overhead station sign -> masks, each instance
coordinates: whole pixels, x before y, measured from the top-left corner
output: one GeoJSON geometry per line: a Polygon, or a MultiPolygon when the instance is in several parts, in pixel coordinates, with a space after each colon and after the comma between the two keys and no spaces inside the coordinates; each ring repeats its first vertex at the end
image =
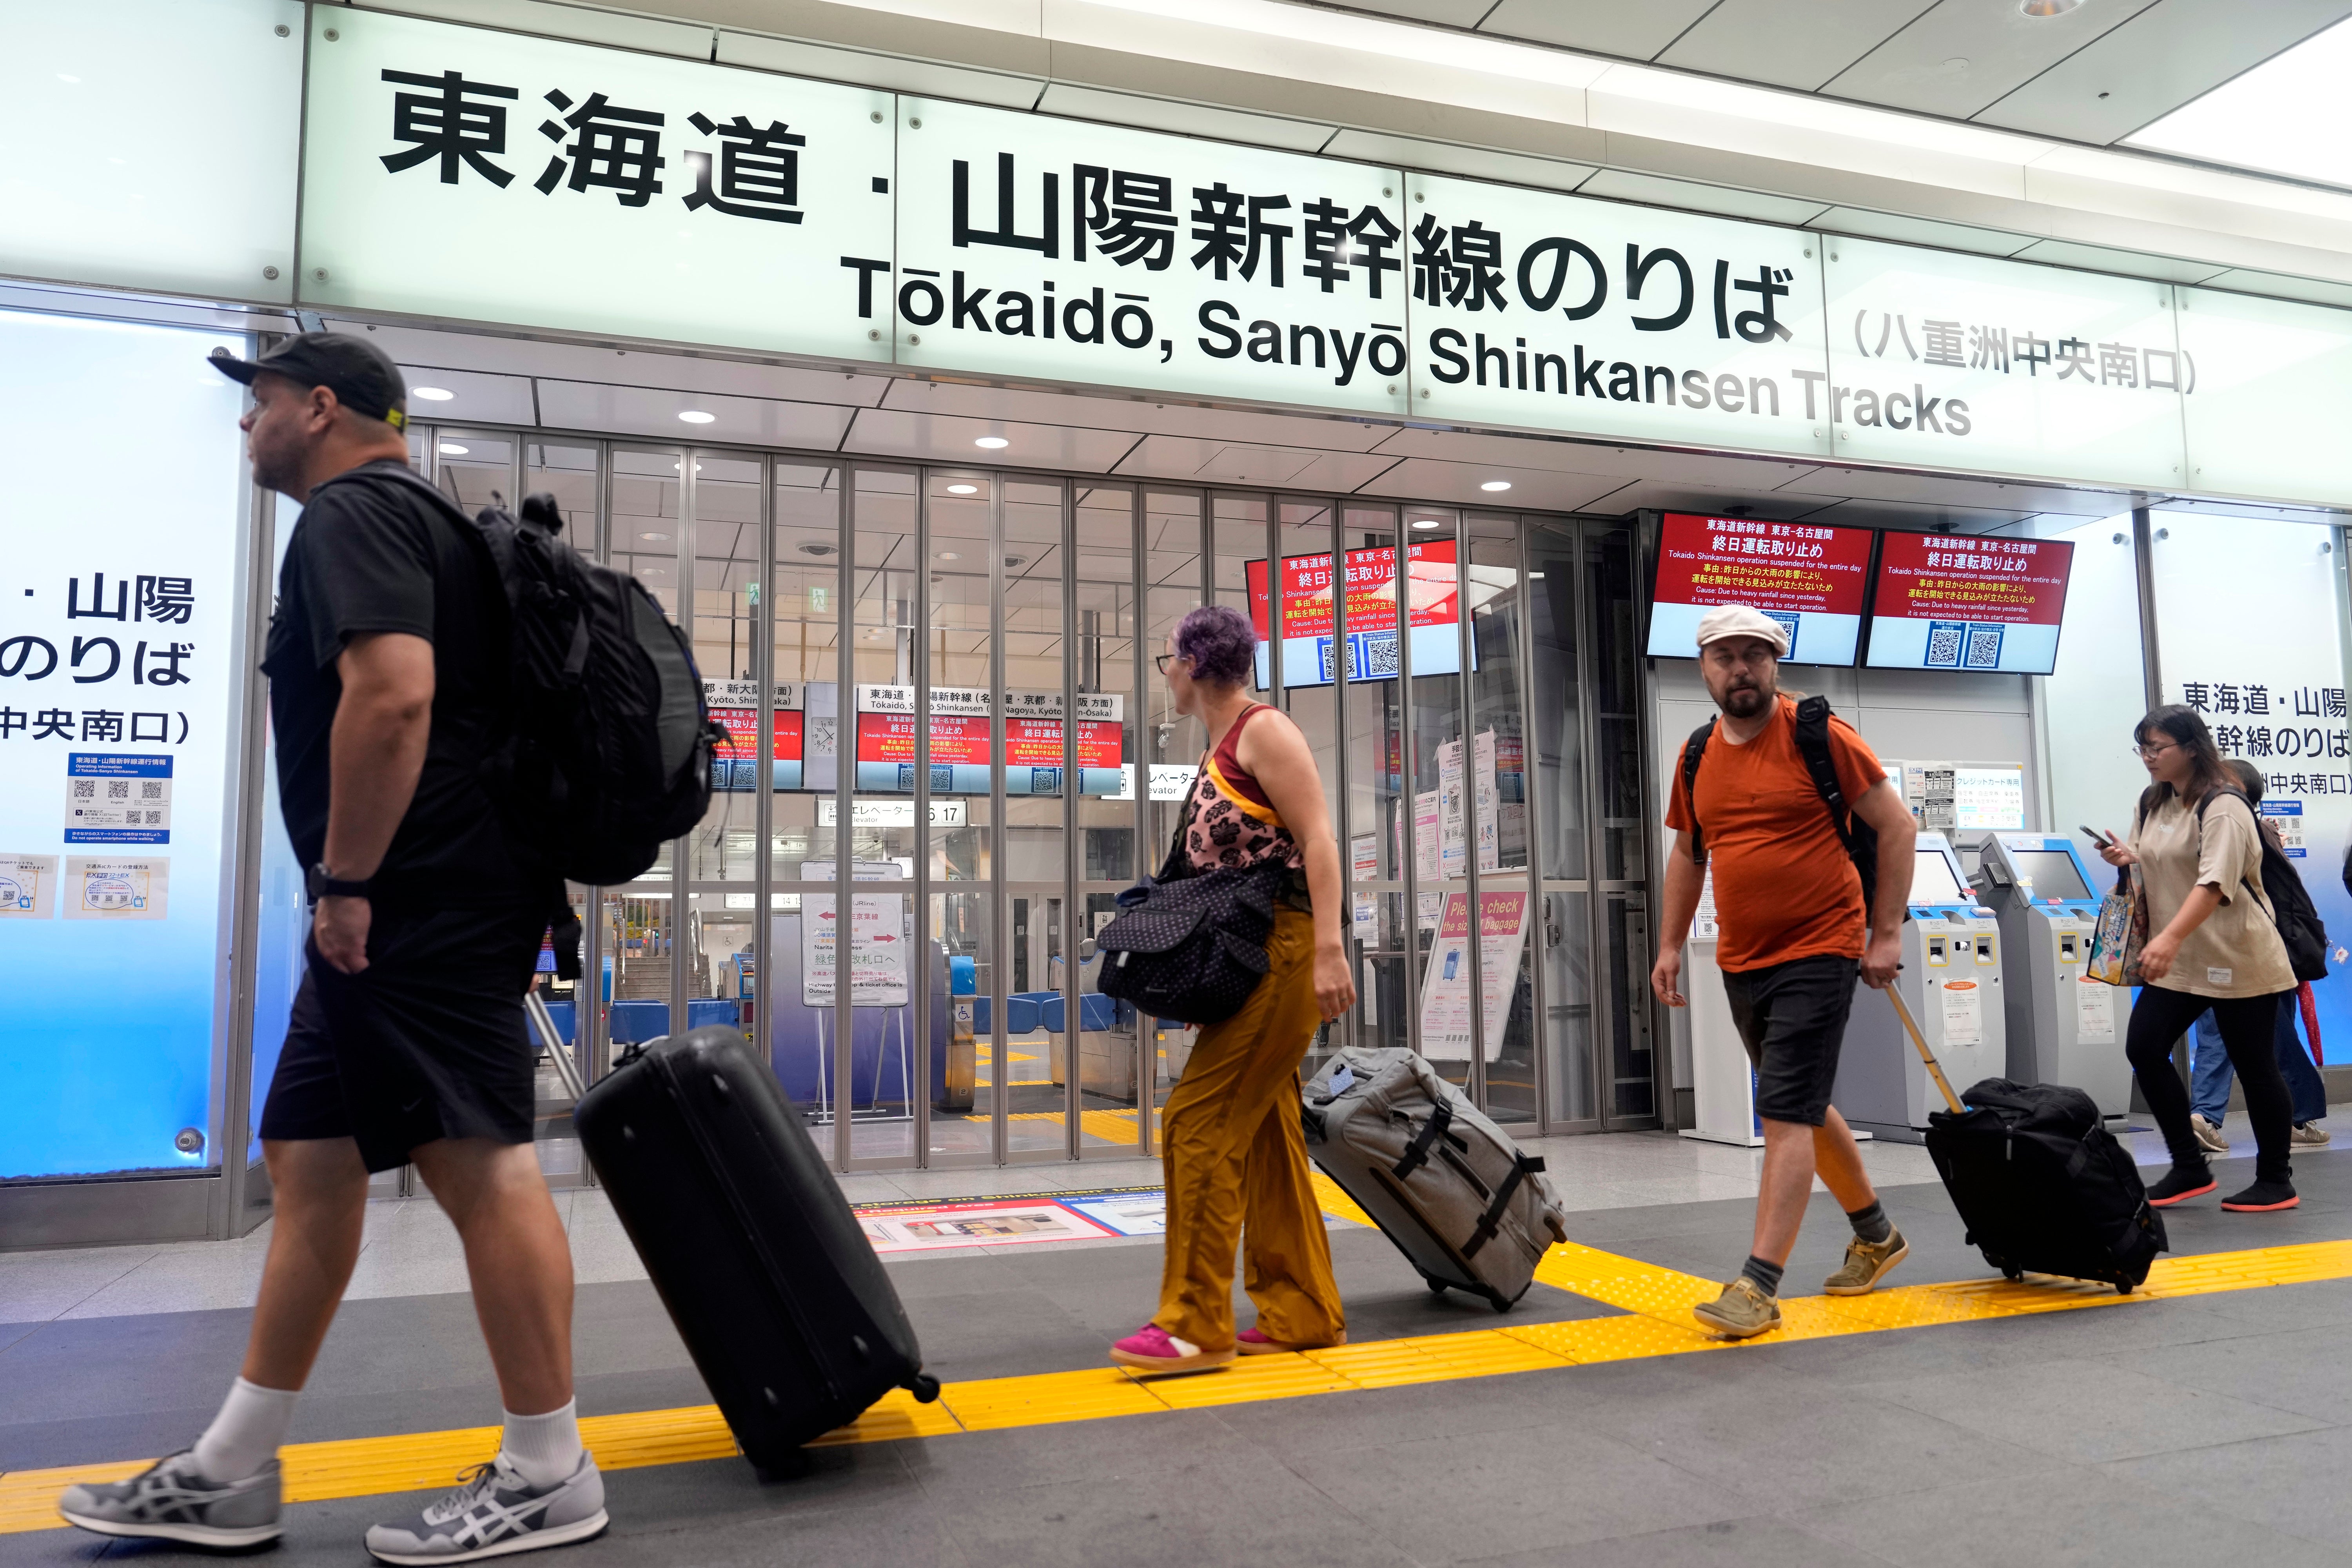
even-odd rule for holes
{"type": "Polygon", "coordinates": [[[1874,595],[1867,663],[1870,667],[2042,674],[2053,671],[2074,545],[2069,541],[1885,533],[1874,595]]]}
{"type": "MultiPolygon", "coordinates": [[[[2340,502],[2352,312],[1060,119],[341,6],[311,7],[296,300],[302,306],[614,335],[1369,415],[2096,484],[2340,502]]],[[[280,148],[214,164],[267,167],[280,148]]]]}
{"type": "Polygon", "coordinates": [[[1841,666],[1855,662],[1874,534],[1864,529],[1670,513],[1664,518],[1647,651],[1654,657],[1695,658],[1697,626],[1707,610],[1725,604],[1748,605],[1779,621],[1790,637],[1788,662],[1841,666]]]}

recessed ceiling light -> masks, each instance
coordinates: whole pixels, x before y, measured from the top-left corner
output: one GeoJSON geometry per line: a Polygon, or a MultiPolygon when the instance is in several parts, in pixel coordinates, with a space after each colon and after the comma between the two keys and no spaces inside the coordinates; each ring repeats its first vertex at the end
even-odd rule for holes
{"type": "Polygon", "coordinates": [[[1496,479],[1483,482],[1480,487],[1482,490],[1489,492],[1508,491],[1512,487],[1511,481],[1496,479]]]}
{"type": "Polygon", "coordinates": [[[2079,6],[2083,0],[2021,0],[2020,10],[2026,16],[2039,18],[2054,17],[2070,12],[2079,6]]]}
{"type": "Polygon", "coordinates": [[[941,551],[935,553],[935,559],[945,562],[953,562],[960,559],[959,553],[951,551],[941,551]]]}
{"type": "Polygon", "coordinates": [[[469,448],[463,445],[445,442],[440,444],[437,449],[440,454],[449,456],[460,456],[467,454],[469,448]]]}
{"type": "Polygon", "coordinates": [[[76,75],[60,72],[57,74],[58,79],[68,84],[79,84],[82,79],[76,75]]]}
{"type": "Polygon", "coordinates": [[[1433,530],[1443,526],[1442,521],[1434,518],[1415,519],[1411,525],[1414,530],[1433,530]]]}
{"type": "Polygon", "coordinates": [[[431,386],[418,386],[410,389],[410,396],[434,402],[449,401],[456,395],[451,390],[431,386]]]}
{"type": "Polygon", "coordinates": [[[974,444],[977,447],[992,450],[1005,448],[1009,444],[1009,439],[997,436],[985,436],[975,439],[974,444]]]}
{"type": "Polygon", "coordinates": [[[1016,568],[1026,563],[1028,557],[1017,554],[1010,554],[1004,557],[1003,564],[1008,569],[1016,568]]]}
{"type": "Polygon", "coordinates": [[[677,416],[680,421],[696,425],[706,425],[715,421],[716,416],[709,412],[698,410],[687,410],[679,413],[677,416]]]}
{"type": "MultiPolygon", "coordinates": [[[[683,461],[673,463],[673,472],[683,472],[683,461]]],[[[698,474],[702,469],[702,465],[698,462],[694,465],[693,471],[698,474]]]]}
{"type": "Polygon", "coordinates": [[[826,557],[836,553],[836,548],[834,544],[815,542],[808,542],[796,546],[801,552],[814,557],[826,557]]]}
{"type": "Polygon", "coordinates": [[[643,532],[639,535],[641,540],[650,542],[667,542],[672,536],[667,532],[643,532]]]}
{"type": "Polygon", "coordinates": [[[967,483],[952,484],[946,487],[948,494],[961,496],[969,496],[978,493],[978,486],[967,483]]]}

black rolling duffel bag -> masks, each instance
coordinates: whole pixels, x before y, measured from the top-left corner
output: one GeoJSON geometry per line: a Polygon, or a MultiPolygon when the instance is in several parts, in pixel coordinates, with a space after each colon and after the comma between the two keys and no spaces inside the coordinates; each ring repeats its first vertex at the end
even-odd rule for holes
{"type": "Polygon", "coordinates": [[[886,1272],[777,1079],[738,1029],[722,1024],[635,1047],[577,1103],[574,1120],[585,1150],[704,1380],[747,1458],[764,1473],[796,1470],[800,1446],[854,1419],[891,1388],[904,1386],[926,1402],[938,1397],[939,1382],[923,1372],[916,1337],[886,1272]]]}
{"type": "Polygon", "coordinates": [[[2104,1129],[2095,1103],[2083,1090],[2061,1085],[2023,1085],[2003,1079],[1983,1079],[1956,1097],[1896,987],[1885,992],[1948,1109],[1929,1113],[1926,1146],[1967,1228],[1964,1241],[1979,1247],[1988,1263],[2013,1280],[2029,1271],[2106,1282],[2126,1294],[2144,1281],[2157,1255],[2169,1247],[2161,1215],[2149,1205],[2131,1155],[2104,1129]]]}
{"type": "Polygon", "coordinates": [[[1930,1112],[1926,1145],[1968,1229],[1965,1240],[1979,1248],[1987,1262],[2013,1280],[2028,1270],[2106,1282],[2127,1293],[2145,1280],[2157,1255],[2169,1247],[2162,1217],[2148,1203],[2132,1156],[2103,1127],[2094,1100],[2081,1089],[1988,1078],[1966,1091],[1962,1110],[1930,1112]]]}

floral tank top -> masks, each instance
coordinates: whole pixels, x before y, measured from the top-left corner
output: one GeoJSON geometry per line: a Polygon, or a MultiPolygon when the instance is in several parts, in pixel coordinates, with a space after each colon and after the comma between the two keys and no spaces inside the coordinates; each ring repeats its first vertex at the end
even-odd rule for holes
{"type": "Polygon", "coordinates": [[[1253,704],[1241,714],[1216,750],[1202,764],[1192,795],[1192,820],[1185,834],[1185,859],[1193,873],[1276,862],[1291,868],[1283,898],[1303,909],[1307,904],[1304,852],[1255,779],[1238,762],[1238,745],[1243,731],[1257,712],[1272,710],[1265,704],[1253,704]]]}

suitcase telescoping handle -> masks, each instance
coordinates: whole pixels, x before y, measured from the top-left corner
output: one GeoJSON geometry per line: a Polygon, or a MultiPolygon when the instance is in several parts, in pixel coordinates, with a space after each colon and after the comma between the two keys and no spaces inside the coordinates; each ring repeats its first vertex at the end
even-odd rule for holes
{"type": "Polygon", "coordinates": [[[1885,993],[1892,1003],[1900,1020],[1951,1112],[1957,1116],[1963,1112],[1963,1105],[1950,1086],[1938,1062],[1927,1044],[1906,1005],[1895,984],[1891,981],[1885,993]]]}
{"type": "Polygon", "coordinates": [[[527,1016],[537,1030],[569,1094],[575,1104],[584,1096],[585,1089],[580,1073],[540,991],[535,986],[524,994],[527,1016]]]}

